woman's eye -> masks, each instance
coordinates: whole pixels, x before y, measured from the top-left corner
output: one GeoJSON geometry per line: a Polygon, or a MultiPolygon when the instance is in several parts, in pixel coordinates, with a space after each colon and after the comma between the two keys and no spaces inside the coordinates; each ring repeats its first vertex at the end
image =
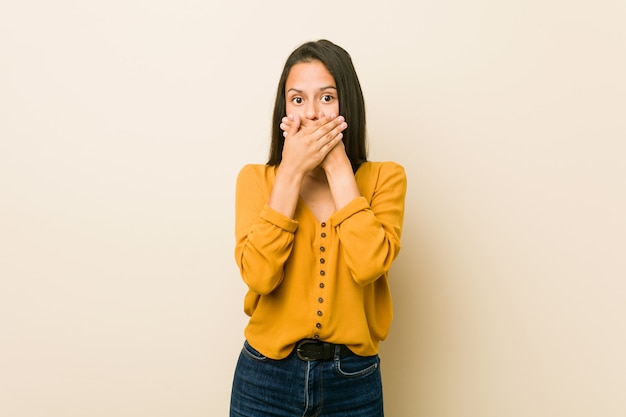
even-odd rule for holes
{"type": "Polygon", "coordinates": [[[327,103],[332,101],[333,100],[333,96],[329,95],[324,95],[322,98],[323,101],[327,103]]]}
{"type": "Polygon", "coordinates": [[[302,97],[294,97],[293,99],[292,97],[292,102],[296,104],[302,104],[303,100],[302,97]]]}

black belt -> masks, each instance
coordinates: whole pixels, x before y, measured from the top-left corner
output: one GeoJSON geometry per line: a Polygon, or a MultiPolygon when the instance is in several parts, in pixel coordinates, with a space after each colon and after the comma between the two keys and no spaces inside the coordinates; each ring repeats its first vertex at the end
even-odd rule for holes
{"type": "Polygon", "coordinates": [[[345,345],[337,345],[313,339],[303,339],[296,344],[295,350],[297,355],[300,359],[305,361],[324,360],[333,359],[335,352],[335,347],[339,346],[339,355],[344,356],[352,353],[345,345]]]}

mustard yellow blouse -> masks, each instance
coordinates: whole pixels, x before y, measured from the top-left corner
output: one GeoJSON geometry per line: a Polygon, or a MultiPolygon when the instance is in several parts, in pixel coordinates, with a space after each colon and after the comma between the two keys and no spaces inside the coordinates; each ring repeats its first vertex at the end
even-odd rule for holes
{"type": "Polygon", "coordinates": [[[355,177],[361,195],[333,214],[324,222],[319,222],[300,199],[293,220],[267,206],[277,168],[265,165],[245,165],[238,174],[236,190],[235,258],[248,291],[244,300],[244,312],[251,317],[244,333],[249,344],[269,358],[281,359],[289,355],[297,341],[304,338],[313,338],[347,346],[357,355],[368,356],[378,353],[378,342],[386,338],[392,319],[392,306],[388,280],[388,270],[399,252],[406,190],[406,176],[403,167],[393,162],[365,162],[356,172],[355,177]]]}

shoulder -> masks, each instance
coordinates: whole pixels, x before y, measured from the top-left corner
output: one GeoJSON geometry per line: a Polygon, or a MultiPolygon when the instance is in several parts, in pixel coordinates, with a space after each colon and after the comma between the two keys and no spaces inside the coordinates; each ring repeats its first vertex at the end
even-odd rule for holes
{"type": "Polygon", "coordinates": [[[246,164],[240,169],[239,174],[262,174],[266,172],[274,169],[274,167],[266,164],[246,164]]]}
{"type": "Polygon", "coordinates": [[[365,162],[360,166],[355,175],[358,187],[364,197],[371,201],[374,195],[382,193],[392,193],[402,195],[406,192],[406,175],[403,166],[395,162],[387,161],[385,162],[365,162]]]}
{"type": "Polygon", "coordinates": [[[237,177],[237,181],[240,182],[244,181],[247,182],[251,181],[260,182],[264,182],[271,178],[275,177],[275,167],[264,164],[245,164],[240,170],[237,177]]]}
{"type": "Polygon", "coordinates": [[[404,167],[397,162],[389,161],[380,162],[376,161],[370,161],[362,164],[357,171],[356,175],[372,180],[395,178],[403,180],[406,180],[406,173],[404,167]]]}

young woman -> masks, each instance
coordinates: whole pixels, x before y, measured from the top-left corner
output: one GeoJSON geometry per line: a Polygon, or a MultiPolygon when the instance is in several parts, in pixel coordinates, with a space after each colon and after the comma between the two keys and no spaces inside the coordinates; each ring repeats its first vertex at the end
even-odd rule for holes
{"type": "Polygon", "coordinates": [[[244,300],[244,312],[251,317],[245,331],[246,340],[236,367],[231,398],[231,417],[343,416],[365,417],[384,416],[378,345],[387,334],[393,316],[387,273],[400,248],[406,181],[404,169],[394,162],[367,162],[365,135],[365,108],[361,87],[350,56],[344,49],[326,40],[302,44],[288,57],[280,79],[274,108],[272,138],[269,160],[266,165],[245,165],[239,173],[236,192],[236,261],[248,290],[244,300]]]}

